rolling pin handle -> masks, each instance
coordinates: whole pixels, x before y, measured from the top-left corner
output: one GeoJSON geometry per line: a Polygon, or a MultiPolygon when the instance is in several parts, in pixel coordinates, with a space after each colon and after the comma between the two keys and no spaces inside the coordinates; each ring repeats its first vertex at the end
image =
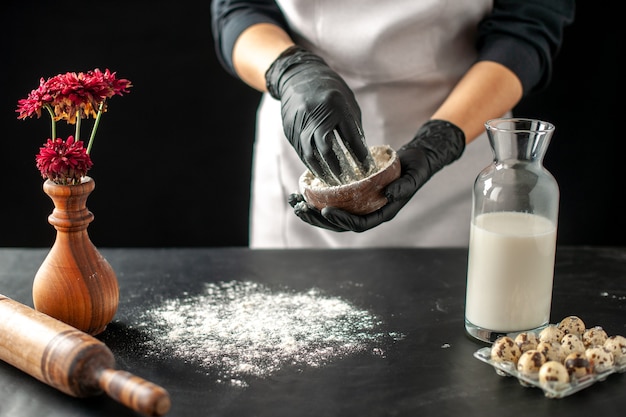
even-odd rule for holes
{"type": "Polygon", "coordinates": [[[171,403],[168,392],[160,386],[125,371],[112,369],[105,369],[101,371],[98,379],[98,383],[101,389],[110,397],[124,405],[138,412],[148,416],[161,416],[165,414],[169,411],[171,403]]]}

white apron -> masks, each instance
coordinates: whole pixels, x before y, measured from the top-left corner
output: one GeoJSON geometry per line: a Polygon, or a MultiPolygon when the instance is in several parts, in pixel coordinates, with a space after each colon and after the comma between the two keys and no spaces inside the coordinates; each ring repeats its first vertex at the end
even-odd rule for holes
{"type": "MultiPolygon", "coordinates": [[[[491,8],[492,0],[277,0],[296,36],[295,41],[325,59],[329,66],[339,73],[353,90],[361,108],[363,128],[368,145],[389,144],[395,149],[410,141],[421,125],[428,120],[476,58],[473,42],[477,23],[491,8]]],[[[298,190],[298,179],[305,168],[283,133],[279,101],[264,93],[258,112],[252,176],[250,248],[351,247],[419,247],[468,246],[473,181],[480,170],[490,163],[493,155],[484,134],[469,145],[460,159],[435,174],[415,195],[393,220],[362,233],[346,232],[338,233],[315,227],[299,219],[287,202],[289,194],[298,190]]]]}

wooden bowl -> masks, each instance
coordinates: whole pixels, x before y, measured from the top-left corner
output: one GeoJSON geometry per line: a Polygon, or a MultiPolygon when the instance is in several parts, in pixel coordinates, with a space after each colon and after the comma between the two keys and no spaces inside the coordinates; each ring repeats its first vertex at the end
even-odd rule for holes
{"type": "Polygon", "coordinates": [[[301,176],[299,180],[300,191],[308,203],[320,210],[326,207],[336,207],[357,215],[368,214],[384,206],[387,202],[384,192],[385,187],[400,176],[400,161],[393,149],[387,145],[369,147],[377,167],[376,171],[368,177],[345,185],[333,186],[326,185],[307,170],[301,176]]]}

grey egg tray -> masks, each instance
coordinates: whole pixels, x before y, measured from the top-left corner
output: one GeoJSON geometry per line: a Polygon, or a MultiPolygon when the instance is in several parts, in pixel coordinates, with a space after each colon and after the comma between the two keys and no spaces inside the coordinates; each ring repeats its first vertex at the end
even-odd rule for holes
{"type": "Polygon", "coordinates": [[[535,387],[543,390],[545,397],[556,399],[565,397],[587,388],[597,382],[602,382],[610,375],[614,373],[621,373],[626,372],[626,360],[601,373],[593,373],[580,378],[572,378],[568,384],[560,387],[552,385],[543,385],[537,380],[529,377],[518,372],[514,363],[510,362],[496,362],[491,359],[491,347],[483,347],[474,353],[475,358],[492,366],[497,374],[504,377],[515,377],[523,387],[535,387]]]}

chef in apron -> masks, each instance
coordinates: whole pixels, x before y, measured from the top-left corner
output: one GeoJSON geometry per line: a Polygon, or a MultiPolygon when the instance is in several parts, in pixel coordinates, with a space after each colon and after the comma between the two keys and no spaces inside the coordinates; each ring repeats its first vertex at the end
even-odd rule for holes
{"type": "Polygon", "coordinates": [[[214,0],[212,6],[212,27],[219,59],[230,73],[263,93],[258,110],[252,174],[249,245],[253,248],[461,247],[468,246],[473,182],[478,172],[491,162],[493,155],[484,131],[484,122],[492,118],[507,116],[523,96],[542,89],[549,83],[552,62],[561,44],[563,27],[573,22],[574,4],[572,0],[555,1],[550,7],[526,0],[502,2],[487,0],[460,1],[452,0],[299,0],[251,1],[214,0]],[[284,74],[283,69],[310,56],[319,57],[324,66],[346,84],[361,112],[360,129],[368,146],[388,145],[395,149],[404,163],[401,148],[415,146],[423,151],[416,138],[421,135],[427,144],[426,154],[441,152],[439,165],[394,208],[365,220],[342,215],[327,222],[322,213],[293,202],[298,196],[298,179],[307,167],[285,129],[294,125],[282,112],[286,99],[280,97],[284,74]],[[440,146],[439,137],[429,137],[431,131],[441,132],[450,142],[440,146]]]}

